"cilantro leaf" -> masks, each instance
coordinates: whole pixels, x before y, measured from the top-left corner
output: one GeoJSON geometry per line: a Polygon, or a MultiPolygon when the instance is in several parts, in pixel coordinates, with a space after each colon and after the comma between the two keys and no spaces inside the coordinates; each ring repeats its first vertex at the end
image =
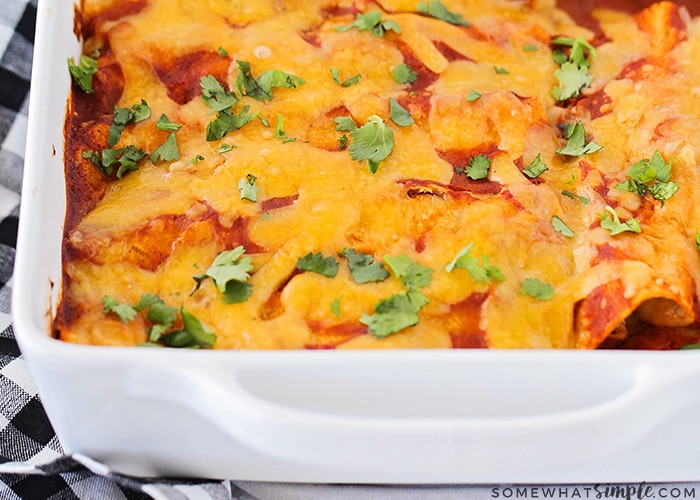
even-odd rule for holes
{"type": "Polygon", "coordinates": [[[587,205],[591,202],[588,198],[581,196],[577,195],[574,193],[568,190],[562,190],[561,194],[568,197],[572,199],[576,199],[585,205],[587,205]]]}
{"type": "Polygon", "coordinates": [[[569,156],[581,156],[594,153],[603,148],[593,141],[586,143],[586,132],[581,122],[576,122],[573,126],[569,126],[565,131],[564,138],[567,139],[567,144],[562,148],[556,150],[556,153],[569,156]]]}
{"type": "Polygon", "coordinates": [[[472,88],[466,98],[467,102],[473,102],[479,99],[482,95],[481,93],[473,89],[472,88]]]}
{"type": "Polygon", "coordinates": [[[574,237],[575,233],[571,229],[558,215],[554,215],[551,220],[552,228],[557,232],[569,238],[574,237]]]}
{"type": "Polygon", "coordinates": [[[254,185],[257,179],[253,174],[247,174],[246,177],[242,177],[239,181],[238,188],[240,192],[240,200],[247,200],[253,202],[257,202],[257,194],[259,187],[254,185]]]}
{"type": "Polygon", "coordinates": [[[340,297],[335,297],[331,302],[330,307],[331,311],[336,317],[340,317],[341,313],[341,304],[340,297]]]}
{"type": "Polygon", "coordinates": [[[333,119],[336,124],[336,131],[352,131],[357,129],[358,127],[352,118],[348,116],[341,116],[333,119]]]}
{"type": "Polygon", "coordinates": [[[301,271],[307,271],[331,278],[337,275],[339,268],[337,260],[333,257],[324,258],[322,253],[311,253],[311,252],[303,257],[300,257],[297,262],[296,268],[301,271]]]}
{"type": "Polygon", "coordinates": [[[354,281],[358,284],[362,284],[370,282],[380,282],[385,280],[389,277],[389,273],[383,268],[383,263],[374,261],[373,255],[362,253],[358,253],[353,249],[344,249],[339,255],[347,259],[349,268],[354,281]]]}
{"type": "Polygon", "coordinates": [[[487,179],[492,160],[483,154],[479,154],[471,159],[469,164],[462,170],[470,179],[474,180],[487,179]]]}
{"type": "Polygon", "coordinates": [[[574,38],[558,37],[552,40],[553,45],[570,46],[570,53],[568,57],[563,50],[557,49],[553,51],[553,55],[555,62],[561,66],[555,73],[555,76],[559,82],[558,86],[553,88],[551,93],[555,100],[560,101],[564,101],[579,96],[582,89],[592,83],[593,75],[589,73],[589,68],[596,55],[595,48],[588,42],[581,38],[574,38]]]}
{"type": "Polygon", "coordinates": [[[138,166],[137,163],[146,156],[146,152],[131,145],[124,148],[102,150],[100,154],[92,150],[82,152],[82,157],[89,160],[99,169],[104,173],[109,176],[113,175],[115,167],[117,167],[116,174],[116,178],[121,178],[126,172],[137,170],[138,166]]]}
{"type": "Polygon", "coordinates": [[[126,126],[134,117],[134,113],[128,108],[117,108],[115,105],[114,112],[114,117],[109,129],[108,140],[108,145],[111,149],[119,140],[122,132],[126,126]]]}
{"type": "Polygon", "coordinates": [[[698,252],[700,252],[700,231],[696,230],[695,237],[695,241],[698,252]]]}
{"type": "Polygon", "coordinates": [[[243,246],[239,246],[233,249],[221,252],[215,259],[204,275],[198,275],[194,277],[195,281],[199,284],[207,278],[212,278],[216,287],[223,296],[221,300],[227,303],[234,303],[243,302],[249,298],[252,293],[252,285],[246,282],[250,277],[249,271],[253,269],[252,261],[250,257],[244,257],[245,251],[243,246]]]}
{"type": "Polygon", "coordinates": [[[149,158],[153,164],[159,161],[175,161],[180,159],[179,151],[175,134],[175,132],[171,132],[167,139],[155,150],[151,154],[149,158]]]}
{"type": "Polygon", "coordinates": [[[349,87],[358,83],[362,77],[362,75],[358,74],[343,81],[341,81],[339,71],[337,68],[331,67],[330,71],[333,81],[343,87],[349,87]]]}
{"type": "Polygon", "coordinates": [[[92,84],[94,75],[98,72],[98,61],[87,55],[82,55],[77,66],[72,58],[68,58],[67,61],[69,71],[74,81],[78,84],[81,89],[87,93],[93,93],[94,89],[92,84]]]}
{"type": "Polygon", "coordinates": [[[548,166],[543,162],[541,158],[541,154],[537,154],[539,155],[524,169],[522,171],[524,174],[533,179],[538,177],[546,171],[548,170],[548,166]]]}
{"type": "MultiPolygon", "coordinates": [[[[159,329],[162,332],[170,328],[176,319],[177,308],[166,305],[164,301],[157,296],[155,298],[148,306],[148,310],[146,316],[149,321],[154,325],[160,325],[159,329]]],[[[152,331],[149,340],[153,341],[157,341],[156,333],[152,331]]]]}
{"type": "Polygon", "coordinates": [[[574,38],[562,37],[557,37],[552,40],[552,44],[556,46],[566,46],[571,47],[570,55],[568,56],[568,60],[579,66],[590,66],[596,55],[595,47],[581,37],[574,38]]]}
{"type": "Polygon", "coordinates": [[[220,46],[217,49],[217,50],[221,56],[221,57],[225,58],[229,56],[228,52],[224,47],[220,46]]]}
{"type": "Polygon", "coordinates": [[[527,44],[523,46],[523,51],[529,52],[533,52],[538,51],[538,49],[537,45],[531,44],[527,44]]]}
{"type": "Polygon", "coordinates": [[[461,15],[450,11],[446,7],[440,0],[433,0],[431,1],[423,1],[418,4],[417,12],[449,23],[454,25],[463,26],[470,26],[469,22],[463,19],[461,15]]]}
{"type": "Polygon", "coordinates": [[[396,83],[403,84],[409,84],[413,83],[418,80],[418,75],[411,67],[404,63],[403,63],[396,66],[392,72],[392,76],[396,83]]]}
{"type": "Polygon", "coordinates": [[[349,31],[350,29],[355,28],[360,31],[369,31],[373,36],[381,38],[385,33],[387,31],[391,30],[399,34],[402,31],[396,22],[392,20],[386,20],[382,21],[380,11],[373,11],[365,14],[358,13],[354,22],[349,25],[334,28],[336,31],[343,32],[349,31]]]}
{"type": "Polygon", "coordinates": [[[393,133],[379,116],[374,115],[369,118],[367,123],[361,127],[351,131],[350,136],[353,140],[348,148],[353,160],[360,160],[367,159],[369,168],[371,173],[376,173],[380,162],[388,157],[394,146],[394,140],[393,133]]]}
{"type": "Polygon", "coordinates": [[[446,271],[449,273],[456,269],[463,269],[467,270],[474,281],[481,284],[490,283],[492,279],[501,282],[505,281],[505,276],[500,268],[489,263],[489,257],[485,255],[482,257],[483,265],[480,265],[477,259],[471,255],[471,250],[474,244],[469,244],[463,248],[453,260],[446,267],[446,271]]]}
{"type": "Polygon", "coordinates": [[[390,99],[390,119],[396,124],[402,127],[410,126],[416,122],[414,120],[408,111],[404,108],[392,97],[390,99]]]}
{"type": "Polygon", "coordinates": [[[509,72],[506,68],[498,67],[494,65],[493,68],[495,73],[501,75],[505,75],[510,74],[510,70],[509,72]]]}
{"type": "Polygon", "coordinates": [[[641,229],[638,221],[633,218],[628,219],[626,222],[622,223],[616,211],[610,206],[605,207],[606,212],[601,214],[600,213],[601,221],[601,227],[610,231],[612,237],[625,232],[641,233],[641,229]]]}
{"type": "Polygon", "coordinates": [[[134,123],[138,123],[147,119],[151,117],[151,110],[147,102],[142,99],[140,104],[133,105],[131,109],[133,113],[133,119],[134,123]]]}
{"type": "Polygon", "coordinates": [[[257,79],[253,77],[250,65],[247,61],[236,61],[238,69],[238,73],[236,81],[236,86],[239,94],[248,96],[260,101],[267,101],[271,100],[273,96],[272,91],[273,87],[281,87],[289,89],[295,89],[301,85],[305,84],[305,80],[292,74],[287,73],[279,70],[269,70],[260,75],[257,79]]]}
{"type": "Polygon", "coordinates": [[[536,278],[527,278],[521,282],[521,288],[519,289],[519,293],[530,296],[539,300],[547,301],[553,298],[555,291],[554,287],[550,283],[546,283],[536,278]]]}
{"type": "Polygon", "coordinates": [[[279,113],[277,113],[277,123],[274,132],[274,138],[281,139],[283,143],[292,142],[296,141],[296,138],[290,137],[287,134],[283,129],[284,125],[284,117],[279,113]]]}
{"type": "Polygon", "coordinates": [[[178,130],[183,126],[177,123],[171,122],[165,114],[162,114],[156,124],[156,128],[160,130],[169,131],[176,131],[178,130]]]}
{"type": "Polygon", "coordinates": [[[222,143],[218,149],[216,151],[217,153],[222,154],[230,151],[236,148],[237,146],[224,143],[222,143]]]}
{"type": "Polygon", "coordinates": [[[588,72],[588,68],[584,66],[579,66],[574,63],[567,61],[560,66],[562,67],[555,72],[555,76],[559,81],[559,86],[553,88],[551,92],[553,97],[558,101],[564,101],[574,97],[578,97],[582,88],[589,85],[593,79],[593,75],[588,72]]]}
{"type": "Polygon", "coordinates": [[[249,123],[258,115],[259,111],[249,114],[250,106],[246,105],[239,113],[233,114],[229,108],[218,112],[216,119],[208,123],[206,130],[206,140],[211,142],[222,138],[233,130],[237,130],[249,123]]]}
{"type": "Polygon", "coordinates": [[[161,336],[159,340],[169,347],[186,348],[212,348],[217,338],[214,333],[210,330],[193,315],[187,311],[183,307],[179,310],[183,321],[183,329],[181,330],[170,332],[161,336]]]}
{"type": "Polygon", "coordinates": [[[401,279],[402,284],[411,290],[427,286],[431,283],[434,270],[422,265],[413,262],[406,254],[397,257],[391,256],[385,256],[385,260],[393,272],[395,276],[401,279]]]}
{"type": "Polygon", "coordinates": [[[410,290],[392,296],[379,302],[375,307],[375,314],[371,315],[365,314],[360,318],[360,322],[368,326],[370,333],[376,337],[381,339],[398,332],[404,329],[418,324],[419,320],[418,312],[429,303],[428,299],[419,291],[415,290],[410,290]]]}
{"type": "Polygon", "coordinates": [[[629,169],[627,173],[628,179],[615,186],[615,189],[634,193],[644,197],[647,193],[651,194],[653,198],[661,201],[662,205],[674,195],[679,190],[679,186],[674,182],[670,181],[671,169],[671,163],[666,163],[660,152],[656,150],[650,159],[643,159],[633,164],[629,169]]]}
{"type": "Polygon", "coordinates": [[[137,149],[134,145],[129,145],[124,148],[122,153],[118,161],[119,166],[116,172],[116,177],[120,179],[127,171],[134,171],[138,169],[138,162],[146,157],[146,153],[141,149],[137,149]]]}
{"type": "Polygon", "coordinates": [[[106,314],[111,312],[115,314],[120,318],[122,322],[126,323],[135,319],[138,313],[132,306],[125,304],[119,303],[115,297],[108,295],[104,296],[102,301],[103,305],[103,312],[106,314]]]}
{"type": "Polygon", "coordinates": [[[206,105],[211,108],[210,113],[221,111],[229,108],[235,105],[238,101],[237,96],[232,92],[227,92],[222,85],[212,74],[200,77],[200,86],[202,93],[202,98],[206,105]]]}

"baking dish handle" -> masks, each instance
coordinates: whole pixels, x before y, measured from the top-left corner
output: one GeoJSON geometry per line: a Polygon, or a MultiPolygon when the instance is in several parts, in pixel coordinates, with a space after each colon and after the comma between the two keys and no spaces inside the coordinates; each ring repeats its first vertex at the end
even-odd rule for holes
{"type": "MultiPolygon", "coordinates": [[[[562,387],[558,397],[574,389],[580,393],[577,405],[556,405],[557,391],[545,396],[556,400],[546,408],[538,407],[537,397],[532,393],[533,406],[511,407],[482,398],[483,394],[503,392],[502,381],[479,380],[477,385],[483,389],[480,394],[445,392],[443,404],[458,398],[482,407],[474,412],[419,409],[414,412],[401,410],[381,414],[370,404],[363,408],[342,408],[321,404],[309,394],[272,395],[246,380],[257,372],[234,371],[220,377],[204,376],[192,371],[166,369],[169,373],[153,375],[148,380],[168,382],[148,385],[138,384],[131,392],[138,392],[142,397],[162,399],[183,405],[182,394],[195,398],[186,404],[195,409],[204,420],[235,441],[266,456],[321,468],[332,461],[336,467],[354,467],[361,459],[392,466],[401,463],[404,470],[410,468],[418,449],[423,457],[414,464],[424,467],[426,455],[435,467],[452,467],[470,457],[480,457],[512,464],[547,465],[571,461],[573,452],[578,461],[610,454],[630,446],[665,421],[698,401],[700,394],[697,387],[700,371],[687,365],[675,367],[668,363],[643,364],[610,369],[601,378],[591,374],[578,378],[597,381],[585,387],[562,387]],[[600,398],[601,389],[615,384],[618,388],[600,398]]],[[[355,396],[341,393],[335,395],[338,401],[355,396]]]]}

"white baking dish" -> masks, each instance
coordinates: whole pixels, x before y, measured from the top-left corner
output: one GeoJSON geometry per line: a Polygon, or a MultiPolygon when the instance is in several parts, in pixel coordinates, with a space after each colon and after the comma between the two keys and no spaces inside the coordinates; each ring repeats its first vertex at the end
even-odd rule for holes
{"type": "Polygon", "coordinates": [[[80,55],[79,43],[73,33],[73,4],[64,0],[40,0],[13,303],[16,336],[38,385],[48,415],[68,453],[83,453],[121,472],[139,475],[169,475],[308,482],[444,483],[541,482],[571,483],[700,480],[700,351],[668,352],[416,351],[370,352],[211,352],[158,349],[91,347],[65,344],[49,337],[50,316],[58,298],[64,198],[63,181],[63,122],[69,85],[66,57],[80,55]]]}

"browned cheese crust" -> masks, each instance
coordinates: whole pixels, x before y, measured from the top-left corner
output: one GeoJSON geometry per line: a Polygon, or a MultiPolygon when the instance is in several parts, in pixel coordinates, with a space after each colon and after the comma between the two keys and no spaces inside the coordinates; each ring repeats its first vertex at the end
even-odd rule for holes
{"type": "Polygon", "coordinates": [[[84,0],[76,18],[76,30],[84,39],[84,54],[98,61],[91,94],[74,83],[66,123],[66,172],[68,199],[63,255],[65,280],[54,332],[64,341],[102,345],[168,344],[177,335],[215,334],[214,349],[433,348],[675,348],[698,340],[698,247],[700,179],[700,21],[675,2],[660,2],[633,13],[599,8],[584,20],[557,7],[553,1],[263,0],[252,2],[165,0],[84,0]],[[114,145],[107,144],[118,109],[133,109],[145,100],[151,117],[125,123],[114,145]],[[144,154],[130,169],[98,168],[94,156],[123,154],[129,147],[144,154]],[[156,296],[173,314],[165,323],[136,304],[145,296],[156,296]],[[233,281],[217,281],[212,265],[219,255],[235,249],[242,250],[224,270],[233,281]],[[214,81],[231,101],[217,110],[208,96],[214,81]],[[632,165],[659,166],[657,174],[633,182],[632,165]],[[577,126],[585,133],[578,152],[567,151],[577,126]],[[562,99],[574,71],[584,84],[562,99]],[[646,340],[653,331],[661,341],[628,340],[640,331],[646,340]],[[236,124],[216,135],[213,130],[227,120],[236,124]],[[320,267],[306,268],[313,255],[320,267]],[[408,81],[399,74],[409,66],[408,81]]]}

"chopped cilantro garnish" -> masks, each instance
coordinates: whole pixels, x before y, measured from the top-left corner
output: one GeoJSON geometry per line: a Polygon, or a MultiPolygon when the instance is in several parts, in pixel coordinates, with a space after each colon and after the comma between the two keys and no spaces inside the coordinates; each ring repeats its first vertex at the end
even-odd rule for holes
{"type": "Polygon", "coordinates": [[[69,71],[75,81],[84,92],[88,93],[93,93],[94,89],[92,84],[94,75],[98,72],[98,61],[90,56],[82,55],[77,66],[72,58],[68,58],[67,62],[69,71]]]}
{"type": "Polygon", "coordinates": [[[391,30],[397,33],[402,31],[396,22],[392,20],[386,20],[382,21],[380,11],[372,11],[365,14],[358,13],[356,19],[352,24],[335,28],[336,31],[343,32],[349,31],[350,29],[355,28],[360,31],[369,31],[374,37],[383,37],[385,32],[391,30]]]}
{"type": "Polygon", "coordinates": [[[571,229],[558,215],[554,215],[551,220],[552,228],[557,232],[569,238],[574,237],[575,233],[571,229]]]}
{"type": "Polygon", "coordinates": [[[576,122],[573,126],[569,125],[565,128],[564,138],[567,139],[567,144],[562,148],[556,150],[556,153],[569,156],[581,156],[591,154],[599,151],[603,147],[592,141],[586,143],[586,132],[581,122],[576,122]]]}
{"type": "Polygon", "coordinates": [[[362,253],[358,253],[353,249],[344,249],[338,256],[347,259],[349,268],[354,281],[358,284],[383,281],[389,277],[389,273],[383,268],[383,263],[375,261],[373,255],[362,253]]]}
{"type": "Polygon", "coordinates": [[[202,98],[205,104],[211,108],[210,114],[227,109],[235,105],[238,101],[237,96],[232,92],[226,91],[221,83],[212,75],[201,76],[200,82],[200,86],[202,93],[202,98]]]}
{"type": "Polygon", "coordinates": [[[143,294],[140,299],[138,304],[134,306],[119,303],[113,296],[104,296],[103,301],[103,310],[106,314],[111,312],[117,314],[123,322],[129,322],[136,318],[140,311],[146,311],[146,318],[151,325],[148,329],[148,342],[142,345],[157,347],[162,346],[184,348],[212,348],[217,338],[217,336],[181,305],[179,311],[183,326],[181,330],[170,331],[177,318],[178,309],[167,305],[159,296],[150,294],[143,294]]]}
{"type": "Polygon", "coordinates": [[[132,106],[133,115],[133,119],[134,123],[138,123],[147,119],[151,117],[151,110],[147,102],[142,99],[140,104],[136,104],[132,106]]]}
{"type": "Polygon", "coordinates": [[[422,265],[415,263],[411,258],[404,254],[398,257],[390,256],[385,256],[385,260],[393,272],[396,277],[400,278],[403,285],[409,289],[415,289],[427,286],[431,283],[434,270],[422,265]]]}
{"type": "Polygon", "coordinates": [[[230,151],[236,148],[238,146],[234,145],[230,145],[226,143],[222,143],[218,149],[216,151],[217,153],[222,154],[230,151]]]}
{"type": "Polygon", "coordinates": [[[279,113],[277,113],[277,123],[274,132],[274,137],[282,140],[282,143],[294,142],[297,138],[289,137],[284,130],[284,117],[279,113]]]}
{"type": "Polygon", "coordinates": [[[226,49],[221,46],[220,45],[217,49],[217,50],[221,56],[221,57],[225,58],[229,55],[226,49]]]}
{"type": "Polygon", "coordinates": [[[333,119],[336,124],[336,131],[352,131],[357,129],[358,127],[352,118],[347,116],[341,116],[333,119]]]}
{"type": "Polygon", "coordinates": [[[479,99],[482,95],[479,91],[472,89],[467,96],[466,99],[469,102],[473,102],[479,99]]]}
{"type": "Polygon", "coordinates": [[[543,282],[536,278],[527,278],[521,282],[521,288],[519,289],[519,293],[530,296],[542,301],[550,300],[553,298],[555,291],[554,287],[549,283],[543,282]]]}
{"type": "Polygon", "coordinates": [[[568,190],[562,190],[561,194],[568,197],[572,199],[575,199],[579,201],[585,205],[587,205],[591,202],[588,198],[581,196],[577,195],[574,193],[568,190]]]}
{"type": "Polygon", "coordinates": [[[495,74],[504,75],[510,74],[510,71],[509,71],[505,68],[494,66],[493,67],[495,74]]]}
{"type": "Polygon", "coordinates": [[[119,303],[115,297],[107,295],[103,297],[102,304],[103,302],[103,312],[106,314],[110,312],[115,314],[120,318],[122,322],[126,323],[133,320],[138,314],[137,310],[133,307],[127,304],[119,303]]]}
{"type": "Polygon", "coordinates": [[[696,249],[697,247],[698,252],[700,252],[700,231],[696,230],[695,237],[696,249]]]}
{"type": "Polygon", "coordinates": [[[660,152],[656,150],[650,159],[644,159],[632,165],[627,172],[628,179],[615,186],[616,189],[634,193],[644,197],[648,192],[654,198],[661,201],[662,205],[674,195],[678,191],[679,187],[675,182],[670,181],[671,167],[671,162],[667,163],[663,158],[660,152]]]}
{"type": "Polygon", "coordinates": [[[111,148],[115,146],[119,140],[122,132],[128,123],[134,118],[134,114],[130,108],[119,108],[115,107],[113,120],[109,130],[108,139],[108,146],[111,148]]]}
{"type": "Polygon", "coordinates": [[[466,20],[462,19],[462,15],[449,11],[441,1],[437,0],[433,0],[431,1],[423,1],[418,4],[417,12],[449,23],[454,25],[463,26],[470,26],[470,23],[466,20]]]}
{"type": "Polygon", "coordinates": [[[159,161],[172,161],[179,160],[180,156],[176,138],[176,133],[173,131],[163,143],[150,154],[149,158],[153,164],[159,161]]]}
{"type": "Polygon", "coordinates": [[[331,311],[336,317],[340,317],[341,313],[341,302],[340,297],[335,297],[331,302],[330,307],[331,311]]]}
{"type": "Polygon", "coordinates": [[[379,116],[373,115],[369,119],[365,125],[350,132],[350,136],[352,141],[348,148],[353,160],[362,160],[367,159],[370,172],[376,173],[380,162],[388,157],[394,146],[394,140],[393,133],[379,116]]]}
{"type": "Polygon", "coordinates": [[[523,50],[527,52],[531,52],[538,51],[538,47],[536,45],[532,44],[527,44],[523,46],[523,50]]]}
{"type": "Polygon", "coordinates": [[[249,271],[253,269],[250,257],[244,257],[245,251],[244,246],[239,246],[233,249],[221,252],[215,259],[205,274],[193,276],[198,285],[193,292],[195,292],[206,278],[211,278],[222,296],[221,300],[228,304],[244,302],[249,298],[252,293],[252,285],[246,282],[250,277],[249,271]]]}
{"type": "Polygon", "coordinates": [[[641,228],[639,222],[633,218],[628,219],[626,222],[622,223],[616,211],[610,206],[605,207],[606,212],[600,214],[601,220],[601,227],[610,231],[612,237],[624,232],[628,232],[641,233],[641,228]]]}
{"type": "Polygon", "coordinates": [[[338,138],[338,149],[342,149],[346,147],[347,145],[348,140],[348,136],[345,134],[344,134],[338,138]]]}
{"type": "Polygon", "coordinates": [[[88,159],[98,168],[103,171],[106,175],[110,176],[114,173],[116,168],[116,177],[120,178],[129,171],[137,170],[137,163],[142,159],[146,157],[146,153],[141,149],[137,149],[134,145],[129,145],[124,148],[114,149],[106,149],[99,153],[95,151],[84,151],[82,154],[83,158],[88,159]]]}
{"type": "Polygon", "coordinates": [[[390,100],[390,119],[396,124],[402,127],[410,126],[416,122],[414,120],[408,111],[404,108],[392,97],[390,100]]]}
{"type": "Polygon", "coordinates": [[[252,202],[256,202],[257,198],[258,186],[254,185],[257,179],[253,174],[247,174],[246,177],[242,177],[239,181],[238,188],[240,192],[240,200],[247,200],[252,202]]]}
{"type": "Polygon", "coordinates": [[[206,159],[201,155],[196,155],[191,159],[189,160],[185,163],[191,164],[195,164],[206,159]]]}
{"type": "Polygon", "coordinates": [[[113,120],[109,130],[108,139],[108,145],[110,148],[117,144],[126,125],[132,121],[136,123],[143,121],[149,118],[151,114],[150,108],[145,100],[141,100],[141,104],[135,104],[131,109],[127,108],[117,108],[115,105],[113,120]]]}
{"type": "Polygon", "coordinates": [[[318,253],[309,253],[303,257],[300,257],[297,262],[296,268],[301,271],[307,271],[331,278],[336,276],[339,269],[338,263],[335,257],[324,258],[323,254],[320,252],[318,253]]]}
{"type": "Polygon", "coordinates": [[[492,160],[485,155],[480,154],[473,157],[468,165],[462,169],[458,169],[458,172],[464,172],[470,179],[474,180],[487,179],[492,160]]]}
{"type": "Polygon", "coordinates": [[[177,123],[171,122],[165,114],[162,114],[156,124],[156,128],[160,130],[169,131],[176,131],[180,129],[182,125],[177,123]]]}
{"type": "Polygon", "coordinates": [[[280,88],[295,89],[304,84],[305,80],[292,74],[287,73],[279,70],[269,70],[260,75],[257,79],[253,77],[250,64],[244,61],[236,61],[238,69],[238,73],[236,81],[236,86],[239,94],[248,96],[260,101],[268,101],[272,99],[272,89],[276,87],[280,88]]]}
{"type": "Polygon", "coordinates": [[[573,97],[577,97],[583,87],[590,85],[593,79],[593,75],[588,72],[588,68],[583,66],[579,66],[569,61],[563,63],[559,69],[555,71],[555,76],[559,82],[559,86],[552,89],[552,96],[558,101],[564,101],[573,97]]]}
{"type": "Polygon", "coordinates": [[[404,63],[403,63],[396,66],[392,72],[392,76],[395,81],[400,84],[409,84],[413,83],[418,80],[418,75],[411,67],[404,63]]]}
{"type": "Polygon", "coordinates": [[[558,49],[553,52],[554,61],[561,66],[555,73],[555,76],[559,82],[559,86],[552,88],[552,96],[558,101],[564,101],[571,98],[579,96],[581,89],[589,85],[592,81],[593,75],[589,73],[589,68],[596,54],[595,49],[591,44],[581,38],[571,38],[559,37],[552,40],[553,45],[566,46],[570,47],[570,53],[568,57],[563,50],[558,49]]]}
{"type": "Polygon", "coordinates": [[[334,82],[344,87],[349,87],[358,83],[362,77],[362,75],[358,74],[345,80],[341,81],[339,71],[337,68],[330,68],[331,75],[334,82]]]}
{"type": "Polygon", "coordinates": [[[539,155],[524,169],[522,171],[524,174],[533,179],[538,177],[546,171],[548,170],[547,165],[543,162],[541,158],[541,154],[537,154],[539,155]]]}
{"type": "Polygon", "coordinates": [[[471,250],[474,244],[469,244],[459,252],[455,258],[446,267],[446,271],[449,273],[456,269],[464,269],[468,271],[472,279],[478,283],[490,283],[492,279],[501,282],[505,281],[505,276],[500,268],[489,263],[490,258],[486,255],[482,256],[483,265],[480,265],[477,259],[471,255],[471,250]]]}
{"type": "Polygon", "coordinates": [[[250,122],[258,115],[259,111],[249,114],[250,106],[246,105],[239,113],[233,114],[229,108],[218,112],[216,119],[208,123],[206,130],[206,141],[215,141],[221,139],[231,131],[239,129],[250,122]]]}
{"type": "Polygon", "coordinates": [[[193,315],[187,311],[182,306],[180,311],[183,322],[183,328],[184,329],[164,334],[159,338],[167,347],[192,348],[211,348],[216,340],[216,335],[210,330],[193,315]]]}
{"type": "Polygon", "coordinates": [[[419,322],[418,312],[429,303],[428,299],[419,291],[415,290],[408,290],[392,296],[379,302],[375,307],[373,315],[363,314],[359,321],[368,326],[370,333],[377,338],[383,338],[409,327],[414,326],[419,322]]]}

